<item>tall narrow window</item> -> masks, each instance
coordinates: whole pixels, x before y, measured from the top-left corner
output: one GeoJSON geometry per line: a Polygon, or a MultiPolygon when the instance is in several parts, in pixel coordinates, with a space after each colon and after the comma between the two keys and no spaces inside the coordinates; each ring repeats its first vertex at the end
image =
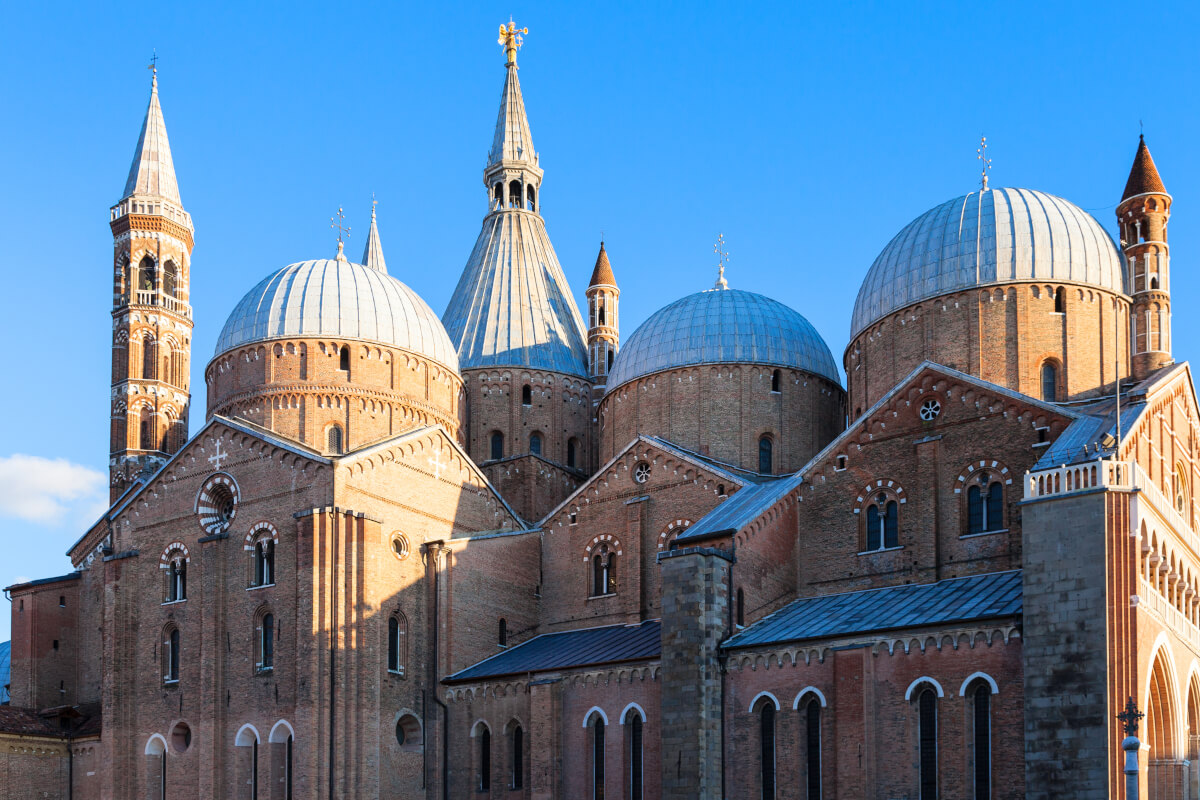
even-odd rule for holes
{"type": "Polygon", "coordinates": [[[775,720],[776,710],[772,702],[766,700],[761,703],[760,714],[760,767],[761,797],[765,800],[774,800],[776,790],[775,733],[775,720]]]}
{"type": "Polygon", "coordinates": [[[606,347],[607,353],[607,370],[606,374],[611,372],[614,360],[615,355],[615,351],[606,347]]]}
{"type": "Polygon", "coordinates": [[[258,775],[258,742],[256,738],[251,747],[251,759],[250,794],[251,800],[258,800],[258,786],[259,782],[258,775]]]}
{"type": "Polygon", "coordinates": [[[529,186],[527,189],[527,210],[532,211],[536,211],[536,196],[534,186],[529,186]]]}
{"type": "Polygon", "coordinates": [[[504,441],[504,434],[498,431],[491,433],[490,442],[491,460],[499,459],[503,457],[504,441]]]}
{"type": "Polygon", "coordinates": [[[984,531],[984,506],[981,489],[978,485],[972,485],[968,490],[968,533],[979,533],[984,531]]]}
{"type": "Polygon", "coordinates": [[[152,451],[156,449],[156,445],[154,433],[154,426],[152,416],[153,412],[149,405],[145,405],[140,408],[139,417],[139,449],[147,451],[152,451]]]}
{"type": "Polygon", "coordinates": [[[575,468],[577,459],[577,440],[573,438],[569,438],[567,445],[567,466],[571,468],[575,468]]]}
{"type": "Polygon", "coordinates": [[[592,569],[592,580],[591,595],[596,596],[615,593],[617,589],[616,574],[616,567],[617,555],[606,544],[602,544],[592,559],[591,563],[592,569]]]}
{"type": "Polygon", "coordinates": [[[180,651],[181,640],[179,628],[172,627],[164,644],[166,650],[164,662],[166,668],[164,672],[164,681],[173,683],[179,681],[180,651]]]}
{"type": "Polygon", "coordinates": [[[967,492],[968,514],[968,534],[974,534],[1001,530],[1003,525],[1003,485],[998,481],[994,481],[988,472],[980,472],[967,492]]]}
{"type": "Polygon", "coordinates": [[[532,403],[532,391],[530,385],[527,384],[522,387],[522,404],[529,407],[532,403]]]}
{"type": "Polygon", "coordinates": [[[167,570],[167,583],[166,602],[175,602],[185,600],[187,596],[187,583],[186,578],[187,562],[184,557],[179,556],[172,559],[167,570]]]}
{"type": "Polygon", "coordinates": [[[141,377],[148,380],[152,380],[157,378],[157,348],[155,340],[147,335],[142,340],[142,350],[143,360],[141,377]]]}
{"type": "Polygon", "coordinates": [[[604,800],[605,794],[605,722],[601,715],[596,713],[591,728],[592,732],[593,800],[604,800]]]}
{"type": "MultiPolygon", "coordinates": [[[[149,256],[144,256],[139,263],[138,276],[140,281],[138,289],[142,291],[154,291],[156,284],[156,268],[154,260],[149,256]]],[[[152,302],[152,298],[145,298],[145,302],[152,302]]]]}
{"type": "Polygon", "coordinates": [[[631,712],[629,726],[629,740],[630,744],[629,757],[629,800],[643,800],[643,719],[639,713],[631,712]]]}
{"type": "Polygon", "coordinates": [[[771,391],[777,393],[781,391],[781,371],[777,369],[772,372],[771,381],[771,391]]]}
{"type": "Polygon", "coordinates": [[[482,727],[478,737],[479,745],[478,784],[478,790],[482,792],[490,791],[491,765],[491,749],[490,732],[486,727],[482,727]]]}
{"type": "Polygon", "coordinates": [[[1057,398],[1057,394],[1058,372],[1056,366],[1051,362],[1045,362],[1042,367],[1041,371],[1042,393],[1043,400],[1049,402],[1054,402],[1057,398]]]}
{"type": "Polygon", "coordinates": [[[991,688],[987,681],[977,680],[972,694],[973,752],[973,766],[974,800],[991,800],[990,724],[990,710],[991,688]]]}
{"type": "Polygon", "coordinates": [[[821,768],[821,755],[820,702],[815,698],[811,698],[805,706],[805,723],[806,741],[805,745],[806,763],[806,780],[807,800],[820,800],[822,783],[821,768]]]}
{"type": "Polygon", "coordinates": [[[738,588],[736,595],[736,624],[740,627],[744,627],[745,623],[745,604],[744,591],[742,588],[738,588]]]}
{"type": "Polygon", "coordinates": [[[762,474],[771,474],[773,462],[773,442],[769,435],[763,435],[759,441],[759,466],[758,471],[762,474]]]}
{"type": "Polygon", "coordinates": [[[506,647],[508,635],[506,618],[500,618],[498,624],[498,645],[501,647],[506,647]]]}
{"type": "Polygon", "coordinates": [[[898,503],[894,500],[890,500],[887,494],[880,493],[867,509],[866,518],[866,550],[870,551],[898,547],[898,503]]]}
{"type": "Polygon", "coordinates": [[[350,350],[348,346],[343,345],[339,351],[339,370],[348,372],[350,369],[350,350]]]}
{"type": "Polygon", "coordinates": [[[284,770],[285,796],[284,800],[293,800],[293,736],[289,734],[286,741],[285,759],[284,770]]]}
{"type": "Polygon", "coordinates": [[[524,753],[523,730],[519,724],[512,729],[511,736],[511,744],[510,789],[523,789],[523,775],[524,753]]]}
{"type": "Polygon", "coordinates": [[[541,455],[542,451],[542,438],[541,434],[535,432],[530,435],[529,445],[530,453],[536,455],[541,455]]]}
{"type": "Polygon", "coordinates": [[[404,662],[407,628],[406,621],[399,616],[391,616],[388,623],[388,670],[393,673],[402,675],[404,671],[404,662]]]}
{"type": "Polygon", "coordinates": [[[337,425],[332,425],[328,431],[328,451],[332,454],[342,454],[343,450],[343,437],[341,427],[337,425]]]}
{"type": "Polygon", "coordinates": [[[1063,287],[1059,287],[1055,292],[1054,299],[1055,307],[1054,309],[1056,313],[1065,313],[1065,291],[1063,287]]]}
{"type": "Polygon", "coordinates": [[[262,618],[260,630],[260,658],[259,669],[263,671],[273,670],[274,650],[274,619],[273,614],[267,613],[262,618]]]}
{"type": "Polygon", "coordinates": [[[261,539],[255,544],[254,557],[254,586],[260,586],[272,585],[275,581],[275,544],[273,539],[268,536],[261,539]]]}
{"type": "Polygon", "coordinates": [[[918,727],[919,747],[919,760],[920,800],[936,800],[938,780],[937,771],[937,723],[936,694],[932,688],[924,688],[918,698],[919,723],[918,727]]]}
{"type": "Polygon", "coordinates": [[[984,508],[986,513],[985,530],[990,531],[1002,530],[1003,524],[1003,487],[998,480],[989,484],[984,508]]]}
{"type": "Polygon", "coordinates": [[[173,261],[167,261],[164,270],[163,293],[168,296],[173,298],[177,295],[178,272],[177,268],[173,261]]]}

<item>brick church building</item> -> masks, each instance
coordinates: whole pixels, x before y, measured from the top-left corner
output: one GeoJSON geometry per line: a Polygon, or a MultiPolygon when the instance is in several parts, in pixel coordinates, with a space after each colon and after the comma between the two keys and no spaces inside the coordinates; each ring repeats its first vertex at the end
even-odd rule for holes
{"type": "Polygon", "coordinates": [[[74,572],[12,587],[11,703],[0,707],[0,798],[629,798],[1124,798],[1118,713],[1131,697],[1142,712],[1141,797],[1196,797],[1200,748],[1199,418],[1192,373],[1171,355],[1169,196],[1143,141],[1116,209],[1119,244],[1085,210],[1039,190],[982,187],[923,213],[892,238],[867,272],[852,313],[843,382],[826,342],[795,309],[725,282],[670,302],[622,338],[617,270],[601,244],[581,309],[552,245],[541,212],[542,174],[517,76],[518,30],[501,29],[506,58],[499,116],[483,176],[487,206],[481,231],[442,317],[388,270],[375,215],[359,262],[343,253],[277,268],[234,303],[206,368],[206,423],[189,439],[193,220],[181,201],[155,79],[128,181],[110,216],[113,246],[110,508],[69,550],[74,572]]]}

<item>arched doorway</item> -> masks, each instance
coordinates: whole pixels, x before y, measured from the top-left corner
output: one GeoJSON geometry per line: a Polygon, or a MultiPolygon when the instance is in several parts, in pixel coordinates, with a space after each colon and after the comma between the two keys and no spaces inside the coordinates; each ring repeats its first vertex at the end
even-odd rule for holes
{"type": "Polygon", "coordinates": [[[1187,737],[1186,756],[1190,762],[1188,772],[1189,797],[1200,798],[1200,674],[1193,673],[1189,681],[1186,705],[1187,717],[1187,737]]]}
{"type": "Polygon", "coordinates": [[[1149,799],[1184,797],[1186,776],[1182,755],[1183,750],[1177,736],[1179,712],[1175,682],[1168,662],[1169,652],[1164,646],[1157,652],[1151,666],[1146,705],[1145,742],[1148,747],[1147,766],[1147,795],[1149,799]]]}

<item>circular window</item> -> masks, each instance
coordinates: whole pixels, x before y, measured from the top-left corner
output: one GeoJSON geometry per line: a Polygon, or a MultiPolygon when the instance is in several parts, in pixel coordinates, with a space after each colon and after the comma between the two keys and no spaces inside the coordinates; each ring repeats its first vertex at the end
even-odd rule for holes
{"type": "Polygon", "coordinates": [[[208,478],[197,497],[196,512],[203,528],[210,534],[222,533],[228,529],[236,514],[239,497],[239,491],[236,483],[230,475],[219,473],[208,478]]]}
{"type": "Polygon", "coordinates": [[[634,468],[633,477],[636,483],[641,484],[646,482],[649,478],[651,469],[649,464],[645,462],[638,462],[634,468]]]}
{"type": "Polygon", "coordinates": [[[403,714],[398,720],[395,727],[396,740],[401,749],[408,751],[419,751],[421,747],[421,730],[420,723],[413,714],[403,714]]]}
{"type": "Polygon", "coordinates": [[[171,736],[171,742],[172,748],[175,752],[180,753],[186,752],[190,746],[192,736],[190,728],[185,722],[180,722],[172,729],[171,736]]]}
{"type": "Polygon", "coordinates": [[[922,420],[928,422],[933,420],[940,414],[941,408],[939,401],[931,398],[924,401],[920,408],[919,414],[922,420]]]}
{"type": "Polygon", "coordinates": [[[394,533],[391,540],[391,545],[392,551],[396,558],[402,560],[406,558],[410,551],[409,543],[406,537],[402,534],[398,533],[394,533]]]}

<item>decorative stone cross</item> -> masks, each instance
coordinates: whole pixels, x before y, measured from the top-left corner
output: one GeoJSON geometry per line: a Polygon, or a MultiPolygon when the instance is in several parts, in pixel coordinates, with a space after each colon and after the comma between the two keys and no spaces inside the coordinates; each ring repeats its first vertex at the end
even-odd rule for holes
{"type": "Polygon", "coordinates": [[[221,440],[217,439],[214,454],[208,458],[209,462],[214,465],[214,468],[220,470],[221,468],[221,462],[229,456],[229,452],[221,452],[221,440]]]}
{"type": "Polygon", "coordinates": [[[441,447],[435,452],[435,456],[428,459],[429,464],[435,469],[435,478],[440,479],[442,470],[450,464],[441,460],[442,451],[441,447]]]}

